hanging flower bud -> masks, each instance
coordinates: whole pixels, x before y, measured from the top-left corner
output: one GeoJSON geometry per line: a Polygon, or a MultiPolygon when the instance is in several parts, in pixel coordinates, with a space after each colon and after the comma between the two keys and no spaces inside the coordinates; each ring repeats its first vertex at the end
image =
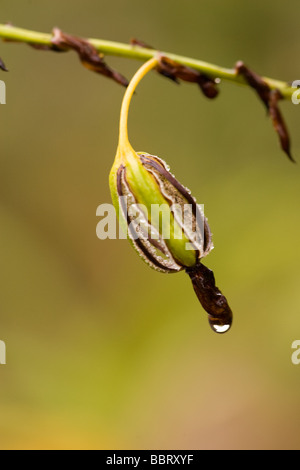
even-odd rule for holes
{"type": "Polygon", "coordinates": [[[220,308],[220,292],[216,287],[209,270],[202,265],[201,261],[213,248],[211,232],[207,221],[200,207],[192,196],[189,190],[185,187],[171,174],[168,166],[162,159],[143,152],[135,152],[128,140],[127,123],[129,105],[133,94],[139,81],[153,68],[157,65],[158,61],[155,57],[143,65],[133,78],[128,87],[124,97],[121,113],[119,143],[116,158],[110,174],[110,184],[112,199],[121,225],[138,254],[153,268],[164,273],[170,273],[186,270],[190,277],[197,295],[204,308],[208,312],[210,323],[214,330],[220,333],[228,330],[231,326],[232,314],[224,296],[222,297],[228,308],[220,308]],[[209,288],[202,286],[207,276],[209,288]]]}
{"type": "Polygon", "coordinates": [[[197,261],[207,255],[212,248],[211,233],[206,219],[188,190],[180,184],[170,172],[165,162],[157,157],[143,153],[136,153],[137,167],[133,169],[131,165],[120,165],[117,171],[117,193],[120,205],[119,214],[127,224],[127,233],[134,246],[143,259],[153,268],[163,272],[176,272],[195,265],[197,261]]]}

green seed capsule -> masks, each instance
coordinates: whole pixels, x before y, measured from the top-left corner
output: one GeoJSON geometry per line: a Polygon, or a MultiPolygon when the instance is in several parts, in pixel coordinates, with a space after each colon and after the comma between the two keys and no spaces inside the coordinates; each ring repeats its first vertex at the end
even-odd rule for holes
{"type": "Polygon", "coordinates": [[[141,257],[152,267],[163,272],[176,272],[195,265],[199,260],[208,254],[212,247],[210,230],[207,222],[189,191],[179,183],[169,171],[165,162],[157,157],[142,153],[137,153],[136,158],[140,166],[139,171],[134,171],[130,165],[121,165],[117,172],[117,190],[119,201],[119,210],[128,228],[128,236],[141,257]],[[158,213],[152,209],[160,209],[158,213]]]}
{"type": "Polygon", "coordinates": [[[211,326],[216,315],[221,327],[217,329],[213,327],[214,331],[222,332],[222,325],[231,323],[232,314],[223,309],[220,316],[220,309],[213,309],[219,299],[214,282],[214,278],[194,275],[200,268],[201,273],[208,273],[200,262],[213,248],[211,233],[208,223],[200,207],[192,196],[189,190],[185,187],[171,174],[168,166],[162,159],[143,152],[135,152],[128,140],[127,123],[129,105],[133,94],[137,85],[147,72],[157,65],[157,59],[152,59],[139,70],[130,83],[123,100],[121,112],[119,144],[115,161],[110,174],[110,186],[112,198],[121,225],[135,249],[145,262],[153,268],[164,273],[171,273],[186,270],[191,278],[197,295],[205,310],[209,313],[211,326]],[[211,289],[196,288],[197,283],[203,284],[204,277],[211,289]],[[209,301],[205,298],[209,292],[209,301]],[[216,295],[211,295],[213,289],[216,295]]]}

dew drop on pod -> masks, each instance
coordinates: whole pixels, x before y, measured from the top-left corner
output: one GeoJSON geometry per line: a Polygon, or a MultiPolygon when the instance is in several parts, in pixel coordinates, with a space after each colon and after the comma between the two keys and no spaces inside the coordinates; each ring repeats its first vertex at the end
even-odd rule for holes
{"type": "Polygon", "coordinates": [[[144,152],[136,152],[132,147],[128,139],[127,124],[129,106],[136,87],[142,78],[159,63],[157,58],[152,58],[141,67],[132,79],[126,91],[122,104],[120,122],[119,142],[116,157],[110,175],[110,186],[112,198],[120,223],[132,245],[147,264],[156,270],[165,273],[174,273],[184,270],[190,277],[195,291],[203,307],[208,314],[209,322],[213,330],[218,333],[225,333],[230,329],[232,322],[232,313],[226,299],[216,286],[213,272],[202,264],[202,259],[209,254],[213,247],[211,232],[205,216],[188,189],[181,184],[171,173],[167,164],[160,158],[144,152]],[[159,208],[159,213],[155,212],[153,208],[159,208]]]}

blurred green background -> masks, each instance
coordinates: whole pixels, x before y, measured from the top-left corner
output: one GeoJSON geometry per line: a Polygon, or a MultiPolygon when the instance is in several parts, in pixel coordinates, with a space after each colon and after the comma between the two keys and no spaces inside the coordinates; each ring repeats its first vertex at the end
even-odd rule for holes
{"type": "MultiPolygon", "coordinates": [[[[204,263],[215,271],[217,283],[228,298],[235,315],[234,328],[224,337],[212,333],[186,274],[165,275],[154,272],[139,259],[126,240],[97,240],[97,205],[110,202],[108,175],[116,151],[120,105],[124,90],[116,84],[83,68],[74,53],[60,54],[36,51],[24,45],[0,43],[0,55],[11,72],[0,75],[7,85],[7,105],[1,107],[0,208],[1,225],[0,238],[0,339],[7,343],[7,366],[0,366],[0,447],[4,449],[195,449],[300,448],[300,366],[291,365],[292,342],[300,338],[299,165],[292,165],[280,150],[276,136],[263,108],[251,90],[223,82],[219,99],[210,103],[194,86],[186,84],[179,86],[151,73],[140,86],[130,113],[130,137],[134,148],[164,157],[177,177],[205,207],[214,236],[215,249],[204,263]]],[[[9,21],[18,26],[49,33],[55,25],[72,34],[128,42],[133,36],[162,49],[230,67],[240,58],[262,75],[289,81],[300,79],[299,54],[299,0],[280,1],[192,0],[183,1],[107,0],[65,1],[51,0],[1,0],[1,22],[9,21]]],[[[284,101],[281,106],[291,131],[294,157],[300,162],[300,107],[284,101]]],[[[108,62],[130,78],[141,63],[121,58],[108,58],[108,62]]]]}

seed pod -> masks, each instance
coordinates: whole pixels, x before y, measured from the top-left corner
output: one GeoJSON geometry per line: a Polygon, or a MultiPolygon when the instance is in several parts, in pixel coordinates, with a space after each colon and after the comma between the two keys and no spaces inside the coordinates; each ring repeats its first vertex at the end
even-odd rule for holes
{"type": "Polygon", "coordinates": [[[134,170],[131,165],[119,165],[116,176],[116,186],[119,203],[119,215],[127,225],[127,235],[142,258],[153,268],[163,272],[176,272],[195,265],[198,261],[209,253],[212,248],[212,239],[210,230],[206,219],[188,190],[178,182],[170,172],[165,162],[157,157],[142,153],[135,153],[137,166],[134,170]]]}
{"type": "Polygon", "coordinates": [[[143,152],[135,152],[128,140],[127,125],[128,112],[130,101],[137,85],[147,72],[157,65],[157,59],[150,59],[135,75],[127,88],[124,98],[121,111],[119,144],[115,161],[110,174],[110,186],[112,198],[120,223],[132,244],[144,261],[156,270],[166,273],[171,273],[186,270],[191,279],[196,293],[203,307],[208,313],[211,326],[217,333],[223,333],[230,328],[232,320],[232,313],[225,298],[215,285],[213,273],[202,265],[201,261],[213,248],[211,232],[207,221],[200,207],[192,196],[189,190],[185,187],[171,174],[168,166],[162,159],[143,152]],[[160,209],[155,214],[153,208],[160,209]]]}

